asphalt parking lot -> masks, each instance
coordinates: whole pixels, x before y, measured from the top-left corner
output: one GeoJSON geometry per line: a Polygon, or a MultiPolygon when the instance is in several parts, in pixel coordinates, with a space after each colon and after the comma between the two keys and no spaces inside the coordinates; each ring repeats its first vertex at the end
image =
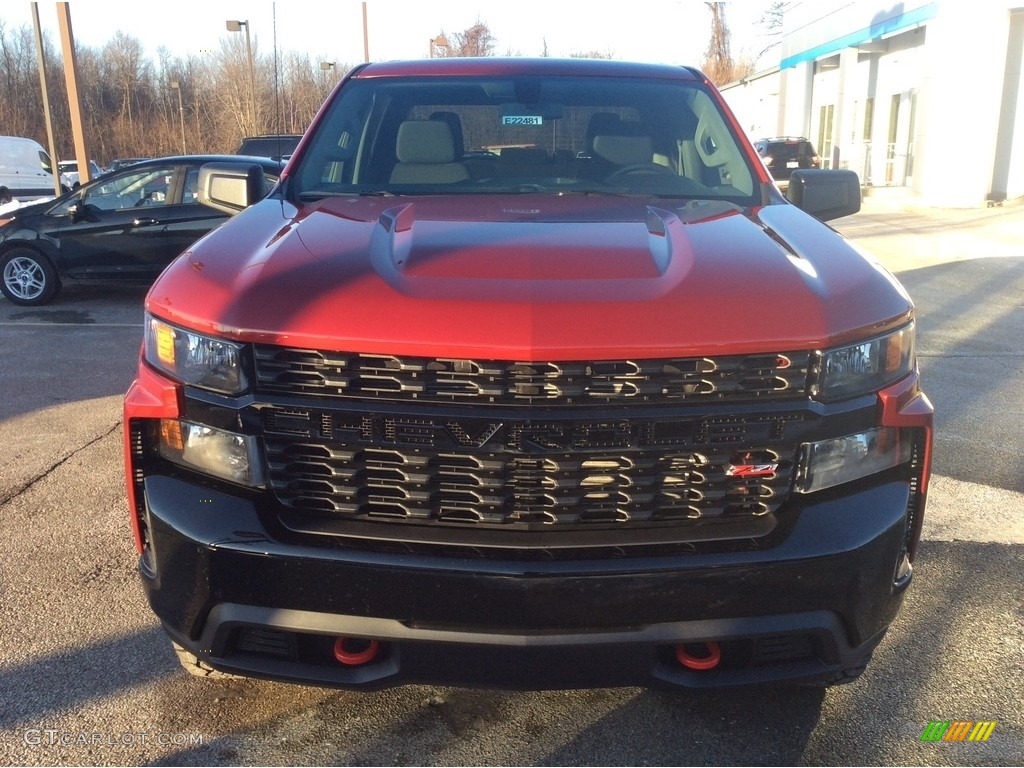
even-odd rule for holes
{"type": "Polygon", "coordinates": [[[122,477],[120,400],[133,375],[141,332],[143,288],[70,286],[53,305],[32,309],[0,302],[0,634],[0,764],[179,765],[299,764],[304,765],[735,765],[1019,765],[1024,749],[1024,471],[1024,206],[964,211],[905,210],[869,200],[864,212],[833,224],[898,275],[919,306],[919,352],[925,386],[937,409],[935,464],[923,539],[908,600],[864,677],[853,685],[829,689],[759,689],[683,694],[634,689],[510,692],[415,686],[362,694],[254,681],[206,682],[182,673],[138,585],[122,477]],[[929,721],[996,721],[985,743],[921,742],[929,721]]]}

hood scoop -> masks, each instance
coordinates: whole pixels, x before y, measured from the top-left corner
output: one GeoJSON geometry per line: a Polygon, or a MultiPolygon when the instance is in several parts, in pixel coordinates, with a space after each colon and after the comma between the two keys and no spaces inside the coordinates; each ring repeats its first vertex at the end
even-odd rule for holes
{"type": "Polygon", "coordinates": [[[679,219],[670,212],[648,208],[630,221],[617,220],[606,223],[485,220],[476,221],[417,218],[416,202],[383,210],[371,235],[369,249],[372,264],[378,273],[402,292],[418,294],[470,289],[477,293],[490,287],[505,293],[523,290],[535,295],[544,292],[544,284],[559,284],[562,295],[571,282],[580,293],[596,292],[604,296],[615,291],[650,290],[690,263],[690,250],[679,219]]]}

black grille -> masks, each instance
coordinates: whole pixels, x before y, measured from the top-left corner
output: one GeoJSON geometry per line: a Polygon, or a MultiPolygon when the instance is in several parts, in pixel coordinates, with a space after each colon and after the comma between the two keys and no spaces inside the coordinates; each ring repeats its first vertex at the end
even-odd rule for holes
{"type": "Polygon", "coordinates": [[[282,393],[368,400],[503,404],[507,405],[638,402],[653,404],[698,400],[773,400],[801,398],[807,394],[809,356],[808,352],[632,361],[558,362],[514,362],[345,353],[256,345],[255,356],[257,390],[262,393],[282,393]]]}
{"type": "Polygon", "coordinates": [[[789,426],[802,420],[800,413],[692,418],[533,420],[419,414],[415,416],[276,407],[263,410],[263,427],[272,487],[281,502],[297,512],[343,520],[388,521],[522,530],[667,523],[714,518],[753,518],[773,513],[789,492],[796,446],[789,426]]]}
{"type": "Polygon", "coordinates": [[[237,631],[235,650],[239,652],[261,654],[289,658],[296,656],[296,639],[294,633],[262,627],[243,627],[237,631]]]}

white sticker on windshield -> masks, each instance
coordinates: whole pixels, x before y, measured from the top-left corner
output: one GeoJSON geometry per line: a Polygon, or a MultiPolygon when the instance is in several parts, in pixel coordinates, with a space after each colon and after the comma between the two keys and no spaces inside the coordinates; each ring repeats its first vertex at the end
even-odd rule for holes
{"type": "Polygon", "coordinates": [[[530,126],[543,124],[542,116],[536,115],[530,115],[516,116],[510,115],[502,117],[502,125],[525,125],[530,126]]]}

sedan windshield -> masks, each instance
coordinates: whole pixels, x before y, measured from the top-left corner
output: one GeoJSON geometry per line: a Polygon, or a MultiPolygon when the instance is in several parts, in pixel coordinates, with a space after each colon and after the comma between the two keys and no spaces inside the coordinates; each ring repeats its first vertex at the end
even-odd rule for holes
{"type": "Polygon", "coordinates": [[[746,157],[713,98],[696,82],[600,77],[545,77],[517,75],[354,79],[344,86],[295,170],[289,197],[308,200],[334,195],[369,194],[383,195],[548,192],[555,194],[580,193],[636,194],[673,197],[724,199],[744,205],[755,203],[756,182],[746,157]]]}

